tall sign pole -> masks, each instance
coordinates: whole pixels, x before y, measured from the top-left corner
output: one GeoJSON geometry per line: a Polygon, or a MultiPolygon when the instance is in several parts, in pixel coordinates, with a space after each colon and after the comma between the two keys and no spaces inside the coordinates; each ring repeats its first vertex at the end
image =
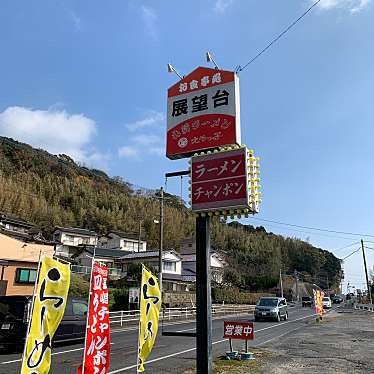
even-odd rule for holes
{"type": "Polygon", "coordinates": [[[162,266],[163,243],[163,239],[164,221],[164,191],[162,186],[160,189],[160,219],[159,246],[159,285],[161,296],[162,299],[162,275],[163,271],[162,266]]]}
{"type": "MultiPolygon", "coordinates": [[[[212,374],[212,331],[211,298],[210,239],[210,225],[211,217],[228,216],[233,219],[236,214],[239,218],[258,212],[259,197],[258,158],[253,157],[253,152],[241,144],[240,122],[239,78],[235,72],[222,70],[199,67],[184,77],[180,76],[181,80],[168,89],[167,114],[166,156],[171,159],[191,157],[190,179],[190,201],[192,211],[196,213],[196,291],[197,307],[196,322],[197,374],[212,374]]],[[[169,71],[174,71],[169,65],[169,71]]]]}
{"type": "Polygon", "coordinates": [[[196,328],[197,334],[197,374],[212,374],[212,328],[211,305],[211,282],[210,259],[210,217],[196,217],[196,295],[197,303],[196,328]]]}

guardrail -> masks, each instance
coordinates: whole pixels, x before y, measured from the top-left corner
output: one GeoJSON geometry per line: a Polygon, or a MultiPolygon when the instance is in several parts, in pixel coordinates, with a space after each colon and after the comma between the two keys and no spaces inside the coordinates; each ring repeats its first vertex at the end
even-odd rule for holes
{"type": "MultiPolygon", "coordinates": [[[[166,308],[162,309],[160,316],[160,320],[168,321],[172,320],[183,319],[187,320],[190,319],[194,319],[196,315],[196,307],[183,307],[181,308],[166,308]]],[[[240,314],[253,312],[255,307],[254,305],[212,305],[212,316],[223,315],[240,314]]],[[[128,311],[120,311],[110,312],[110,321],[111,325],[116,324],[122,326],[127,323],[131,322],[135,322],[139,321],[140,310],[136,310],[128,311]]]]}
{"type": "Polygon", "coordinates": [[[360,304],[356,303],[355,305],[354,303],[354,309],[363,310],[374,312],[374,304],[360,304]]]}

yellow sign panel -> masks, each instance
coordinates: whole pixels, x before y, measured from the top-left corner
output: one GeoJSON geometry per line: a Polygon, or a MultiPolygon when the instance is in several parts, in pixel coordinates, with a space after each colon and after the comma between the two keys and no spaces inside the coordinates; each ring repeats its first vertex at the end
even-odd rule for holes
{"type": "Polygon", "coordinates": [[[30,329],[29,333],[27,337],[25,351],[23,357],[21,374],[46,374],[50,371],[52,339],[63,317],[67,300],[67,296],[70,283],[70,265],[66,265],[45,256],[42,260],[38,280],[37,291],[35,297],[30,329]]]}
{"type": "Polygon", "coordinates": [[[144,372],[144,364],[152,349],[157,335],[158,327],[159,314],[161,307],[161,294],[157,279],[152,273],[143,266],[142,275],[141,291],[140,312],[139,337],[138,366],[137,371],[144,372]]]}

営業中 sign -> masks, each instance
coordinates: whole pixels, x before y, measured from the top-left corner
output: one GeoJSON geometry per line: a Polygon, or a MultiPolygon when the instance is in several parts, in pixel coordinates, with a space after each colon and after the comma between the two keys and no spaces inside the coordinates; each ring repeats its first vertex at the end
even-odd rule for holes
{"type": "Polygon", "coordinates": [[[191,173],[191,204],[193,212],[203,212],[208,211],[246,209],[251,213],[258,212],[258,207],[257,190],[259,187],[256,176],[256,158],[248,151],[246,147],[197,156],[192,156],[191,173]]]}
{"type": "Polygon", "coordinates": [[[199,67],[168,89],[167,120],[167,145],[166,154],[168,158],[175,159],[189,156],[198,151],[216,148],[224,145],[235,144],[240,144],[240,113],[239,90],[239,77],[233,72],[209,68],[199,67]]]}
{"type": "Polygon", "coordinates": [[[248,322],[228,321],[224,321],[224,338],[232,339],[253,340],[254,338],[254,326],[253,322],[248,322]]]}

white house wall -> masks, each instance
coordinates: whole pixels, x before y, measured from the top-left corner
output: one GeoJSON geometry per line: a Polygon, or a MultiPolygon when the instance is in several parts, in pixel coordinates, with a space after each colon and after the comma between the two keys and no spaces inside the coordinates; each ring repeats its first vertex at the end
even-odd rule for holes
{"type": "Polygon", "coordinates": [[[81,244],[94,245],[98,244],[97,243],[97,237],[81,236],[71,233],[65,233],[61,232],[59,241],[63,244],[71,246],[77,246],[81,244]]]}

